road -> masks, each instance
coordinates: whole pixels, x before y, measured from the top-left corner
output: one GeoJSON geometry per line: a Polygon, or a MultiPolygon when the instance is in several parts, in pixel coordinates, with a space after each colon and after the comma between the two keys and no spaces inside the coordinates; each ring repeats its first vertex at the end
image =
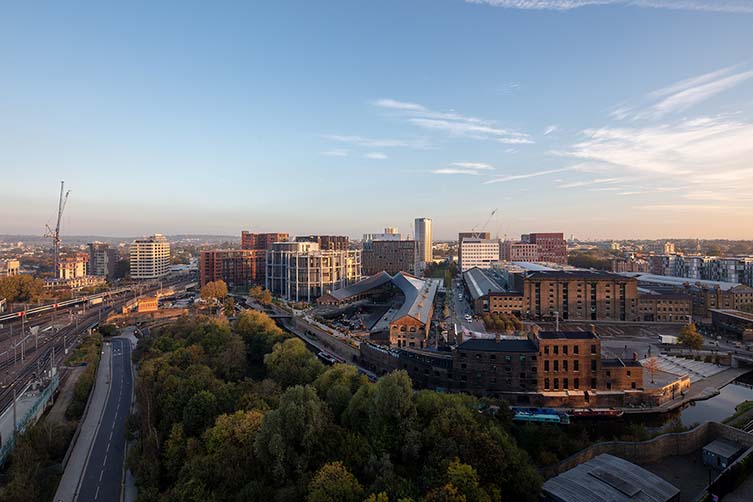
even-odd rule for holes
{"type": "Polygon", "coordinates": [[[483,322],[477,319],[471,321],[467,321],[464,316],[467,314],[474,315],[472,306],[468,303],[462,279],[458,278],[452,280],[452,290],[447,292],[448,299],[451,303],[451,322],[455,323],[458,327],[462,326],[472,331],[484,333],[486,332],[483,322]]]}
{"type": "Polygon", "coordinates": [[[131,358],[131,344],[127,339],[115,338],[111,342],[111,374],[110,387],[92,448],[88,457],[76,500],[80,502],[101,501],[119,501],[121,496],[123,469],[126,444],[125,431],[130,410],[133,388],[131,358]]]}

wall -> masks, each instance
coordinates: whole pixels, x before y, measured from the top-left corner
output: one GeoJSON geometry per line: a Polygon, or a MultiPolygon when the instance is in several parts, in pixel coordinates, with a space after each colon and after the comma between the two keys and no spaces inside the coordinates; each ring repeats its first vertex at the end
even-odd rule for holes
{"type": "Polygon", "coordinates": [[[753,446],[753,435],[717,422],[706,422],[687,432],[665,434],[647,441],[637,442],[617,441],[598,443],[576,453],[556,464],[542,468],[541,473],[547,479],[568,470],[601,454],[608,453],[637,464],[649,464],[658,462],[669,456],[686,455],[698,450],[715,439],[724,438],[749,447],[753,446]]]}

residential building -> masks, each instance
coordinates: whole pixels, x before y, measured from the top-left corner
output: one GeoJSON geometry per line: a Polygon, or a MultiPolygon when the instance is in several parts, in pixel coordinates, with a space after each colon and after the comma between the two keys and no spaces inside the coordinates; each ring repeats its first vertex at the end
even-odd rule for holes
{"type": "Polygon", "coordinates": [[[432,218],[423,217],[421,218],[416,218],[414,222],[414,237],[417,244],[417,257],[416,255],[417,269],[423,270],[425,264],[432,263],[433,255],[432,218]]]}
{"type": "Polygon", "coordinates": [[[362,255],[363,271],[363,275],[371,275],[384,271],[392,275],[401,272],[415,273],[415,265],[416,243],[414,240],[374,240],[372,241],[364,242],[362,255]]]}
{"type": "Polygon", "coordinates": [[[0,277],[5,277],[18,275],[20,271],[20,264],[19,260],[15,259],[8,259],[6,260],[0,260],[0,277]]]}
{"type": "Polygon", "coordinates": [[[341,288],[358,281],[361,277],[361,250],[342,250],[320,249],[318,242],[278,242],[273,244],[272,249],[266,253],[266,265],[265,286],[274,294],[290,301],[300,301],[311,302],[325,293],[341,288]]]}
{"type": "Polygon", "coordinates": [[[396,227],[386,227],[383,233],[369,233],[363,234],[362,243],[365,245],[370,242],[375,241],[397,241],[401,240],[402,236],[401,235],[396,227]]]}
{"type": "Polygon", "coordinates": [[[289,240],[289,233],[254,233],[246,231],[241,231],[241,249],[248,250],[268,250],[272,249],[272,244],[276,242],[285,242],[289,240]]]}
{"type": "Polygon", "coordinates": [[[348,236],[322,235],[310,235],[308,236],[297,236],[295,240],[297,242],[312,242],[318,244],[320,250],[335,250],[339,251],[348,250],[350,241],[348,236]]]}
{"type": "Polygon", "coordinates": [[[637,272],[648,273],[650,270],[650,263],[645,259],[634,256],[630,256],[628,257],[611,259],[611,271],[616,273],[629,272],[637,272]]]}
{"type": "Polygon", "coordinates": [[[66,256],[60,257],[57,277],[64,280],[84,278],[88,275],[88,269],[89,255],[84,253],[76,253],[66,256]]]}
{"type": "Polygon", "coordinates": [[[134,240],[131,244],[129,249],[130,261],[130,274],[132,279],[140,280],[145,279],[159,279],[165,276],[169,273],[170,261],[170,245],[166,237],[160,234],[156,234],[152,236],[134,240]]]}
{"type": "Polygon", "coordinates": [[[199,264],[200,282],[202,286],[208,282],[223,280],[231,288],[246,288],[258,284],[264,284],[264,275],[266,264],[266,251],[251,249],[222,249],[218,250],[202,251],[199,264]]]}
{"type": "Polygon", "coordinates": [[[100,242],[94,242],[88,244],[89,261],[88,259],[89,275],[104,277],[108,279],[113,279],[115,275],[115,270],[117,262],[117,251],[108,244],[100,242]]]}
{"type": "Polygon", "coordinates": [[[533,262],[538,261],[538,246],[535,244],[511,241],[504,241],[502,245],[502,260],[511,261],[533,262]]]}
{"type": "Polygon", "coordinates": [[[465,238],[460,241],[459,249],[460,249],[459,255],[460,259],[459,267],[461,272],[477,267],[483,269],[487,269],[491,268],[492,264],[498,262],[500,258],[499,254],[500,250],[499,242],[495,240],[491,240],[476,238],[465,238]]]}
{"type": "Polygon", "coordinates": [[[664,254],[674,254],[675,252],[675,246],[673,242],[668,241],[664,244],[663,249],[664,254]]]}
{"type": "Polygon", "coordinates": [[[521,241],[525,243],[536,244],[537,248],[538,257],[536,261],[540,261],[561,264],[567,264],[567,245],[563,233],[530,233],[521,236],[521,241]]]}

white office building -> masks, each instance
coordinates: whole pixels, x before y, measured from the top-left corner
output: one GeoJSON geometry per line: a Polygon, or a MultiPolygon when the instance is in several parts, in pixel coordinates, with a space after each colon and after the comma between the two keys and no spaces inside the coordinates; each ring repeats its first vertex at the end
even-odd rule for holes
{"type": "Polygon", "coordinates": [[[130,263],[130,274],[132,279],[158,279],[168,275],[170,268],[170,245],[166,237],[160,234],[156,234],[150,237],[134,240],[131,244],[129,249],[130,263]]]}
{"type": "Polygon", "coordinates": [[[489,239],[463,238],[460,243],[460,265],[461,273],[476,267],[482,269],[489,269],[492,265],[500,260],[500,246],[499,241],[489,239]]]}

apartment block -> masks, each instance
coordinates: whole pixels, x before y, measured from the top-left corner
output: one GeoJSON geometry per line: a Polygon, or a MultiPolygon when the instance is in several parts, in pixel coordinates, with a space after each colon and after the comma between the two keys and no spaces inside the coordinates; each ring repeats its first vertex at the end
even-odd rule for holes
{"type": "Polygon", "coordinates": [[[272,250],[266,253],[266,267],[265,286],[276,295],[290,301],[298,301],[311,302],[323,294],[345,287],[360,280],[362,267],[360,250],[322,250],[317,242],[279,242],[273,244],[272,250]]]}
{"type": "Polygon", "coordinates": [[[538,257],[536,261],[540,261],[561,264],[567,264],[567,246],[563,233],[531,233],[520,236],[523,243],[534,244],[537,246],[537,251],[538,257]]]}
{"type": "Polygon", "coordinates": [[[152,236],[134,240],[129,247],[130,265],[130,272],[131,278],[136,280],[157,279],[164,277],[169,273],[170,261],[170,245],[166,237],[160,234],[156,234],[152,236]]]}
{"type": "Polygon", "coordinates": [[[202,251],[199,264],[200,276],[200,282],[202,286],[208,282],[223,280],[231,289],[240,288],[247,288],[256,284],[264,284],[264,275],[266,263],[266,250],[225,249],[218,250],[202,251]]]}
{"type": "Polygon", "coordinates": [[[241,231],[241,249],[248,250],[268,250],[272,249],[272,244],[276,242],[285,242],[289,240],[289,233],[254,233],[246,231],[241,231]]]}
{"type": "Polygon", "coordinates": [[[537,262],[539,257],[537,244],[511,241],[506,241],[501,244],[502,252],[502,259],[506,261],[537,262]]]}
{"type": "Polygon", "coordinates": [[[415,264],[416,242],[413,240],[373,240],[375,241],[364,242],[362,255],[363,269],[363,275],[373,275],[385,270],[390,276],[402,272],[415,273],[415,264]]]}
{"type": "Polygon", "coordinates": [[[89,257],[88,262],[88,269],[89,275],[104,277],[108,279],[113,279],[115,275],[115,270],[118,259],[116,249],[112,248],[109,244],[100,242],[94,242],[87,245],[89,257]]]}
{"type": "Polygon", "coordinates": [[[349,237],[345,236],[327,235],[311,235],[307,236],[297,236],[295,240],[297,242],[317,243],[320,250],[332,250],[343,251],[349,249],[349,244],[350,242],[349,237]]]}
{"type": "Polygon", "coordinates": [[[5,277],[18,275],[20,272],[20,264],[19,260],[13,259],[9,259],[7,260],[0,260],[0,277],[5,277]]]}
{"type": "Polygon", "coordinates": [[[492,265],[500,260],[500,246],[498,241],[494,240],[475,238],[465,238],[460,241],[459,249],[460,263],[460,270],[463,272],[476,267],[482,269],[489,269],[492,265]]]}
{"type": "Polygon", "coordinates": [[[88,269],[89,255],[84,253],[76,253],[71,255],[65,256],[60,258],[57,277],[62,280],[77,279],[85,277],[88,275],[88,269]]]}

